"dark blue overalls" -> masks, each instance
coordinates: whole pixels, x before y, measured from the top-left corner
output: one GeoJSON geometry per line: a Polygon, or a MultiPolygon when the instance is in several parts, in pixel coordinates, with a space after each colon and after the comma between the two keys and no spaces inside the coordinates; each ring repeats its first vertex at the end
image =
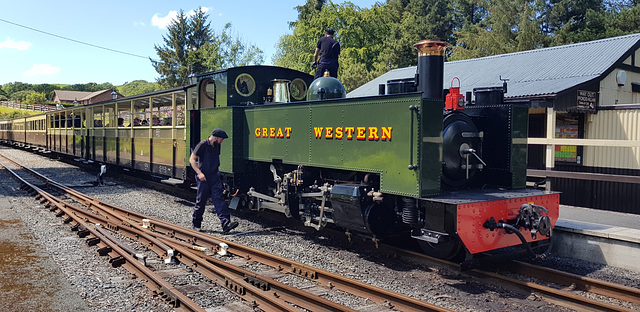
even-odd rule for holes
{"type": "Polygon", "coordinates": [[[200,169],[205,176],[206,181],[200,181],[196,175],[197,187],[197,193],[192,222],[194,228],[201,228],[206,202],[211,197],[217,215],[220,220],[223,227],[230,221],[230,212],[223,196],[223,188],[218,170],[219,166],[220,144],[216,143],[212,145],[208,144],[207,140],[203,140],[194,148],[193,153],[199,157],[201,165],[200,169]]]}

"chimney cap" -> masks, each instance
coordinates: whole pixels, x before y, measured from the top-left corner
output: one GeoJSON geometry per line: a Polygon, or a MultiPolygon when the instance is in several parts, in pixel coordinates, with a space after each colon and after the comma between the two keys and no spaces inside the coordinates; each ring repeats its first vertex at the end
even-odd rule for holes
{"type": "Polygon", "coordinates": [[[443,56],[445,52],[446,48],[449,44],[448,42],[438,40],[427,39],[417,42],[419,43],[414,44],[414,48],[418,50],[419,56],[443,56]]]}

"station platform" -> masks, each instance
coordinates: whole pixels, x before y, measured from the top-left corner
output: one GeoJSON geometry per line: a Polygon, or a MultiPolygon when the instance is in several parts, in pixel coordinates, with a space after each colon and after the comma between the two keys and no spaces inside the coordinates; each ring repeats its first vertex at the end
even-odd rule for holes
{"type": "Polygon", "coordinates": [[[640,272],[640,221],[640,215],[561,205],[559,218],[554,231],[554,244],[553,253],[562,257],[570,257],[601,264],[613,266],[640,272]]]}

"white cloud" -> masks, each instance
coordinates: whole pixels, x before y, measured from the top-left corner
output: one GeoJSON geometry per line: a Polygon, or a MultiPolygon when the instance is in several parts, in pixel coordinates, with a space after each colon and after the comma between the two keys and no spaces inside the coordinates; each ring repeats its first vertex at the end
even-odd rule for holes
{"type": "Polygon", "coordinates": [[[141,26],[139,27],[144,27],[146,26],[144,22],[142,22],[134,21],[133,23],[135,27],[141,26]]]}
{"type": "MultiPolygon", "coordinates": [[[[163,17],[159,16],[159,14],[154,14],[151,20],[151,24],[161,29],[165,29],[177,16],[178,12],[171,10],[167,15],[163,17]]],[[[189,17],[195,14],[195,10],[190,11],[184,13],[189,17]]],[[[206,7],[202,7],[202,12],[207,13],[210,9],[206,7]]]]}
{"type": "Polygon", "coordinates": [[[12,38],[7,38],[7,40],[3,42],[0,42],[0,48],[7,48],[21,50],[27,50],[32,44],[29,42],[24,41],[16,42],[11,39],[12,38]]]}
{"type": "Polygon", "coordinates": [[[163,17],[159,17],[157,13],[152,17],[151,21],[152,25],[162,29],[166,28],[175,18],[177,15],[177,11],[170,11],[167,16],[163,17]]]}
{"type": "Polygon", "coordinates": [[[40,76],[45,75],[51,75],[59,73],[62,70],[58,67],[56,67],[49,64],[34,64],[32,68],[27,71],[23,73],[23,76],[28,77],[40,76]]]}

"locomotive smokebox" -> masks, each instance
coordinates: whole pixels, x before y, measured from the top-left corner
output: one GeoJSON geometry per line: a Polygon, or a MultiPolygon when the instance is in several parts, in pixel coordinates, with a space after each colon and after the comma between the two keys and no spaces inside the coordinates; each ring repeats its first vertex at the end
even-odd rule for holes
{"type": "Polygon", "coordinates": [[[417,68],[418,80],[418,91],[423,92],[423,98],[438,99],[443,99],[443,93],[444,59],[444,54],[447,46],[450,45],[446,42],[437,40],[423,40],[413,45],[418,51],[418,64],[417,68]]]}

